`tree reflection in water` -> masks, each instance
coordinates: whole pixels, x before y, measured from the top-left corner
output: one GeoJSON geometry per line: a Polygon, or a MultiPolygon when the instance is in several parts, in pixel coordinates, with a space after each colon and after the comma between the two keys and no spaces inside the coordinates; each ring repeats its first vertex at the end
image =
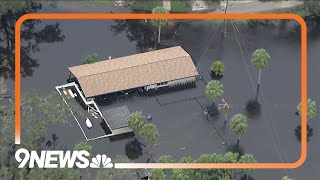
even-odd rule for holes
{"type": "MultiPolygon", "coordinates": [[[[0,22],[1,20],[0,33],[0,76],[7,78],[14,78],[14,63],[15,51],[14,53],[15,45],[15,23],[22,15],[30,13],[35,13],[39,11],[42,7],[41,3],[30,0],[26,0],[22,1],[9,1],[1,2],[0,11],[0,22]]],[[[22,77],[32,76],[34,69],[39,66],[38,59],[32,57],[32,53],[40,51],[39,45],[42,43],[49,43],[60,42],[64,40],[65,36],[63,35],[58,23],[42,25],[40,20],[26,20],[21,28],[21,73],[22,77]]]]}

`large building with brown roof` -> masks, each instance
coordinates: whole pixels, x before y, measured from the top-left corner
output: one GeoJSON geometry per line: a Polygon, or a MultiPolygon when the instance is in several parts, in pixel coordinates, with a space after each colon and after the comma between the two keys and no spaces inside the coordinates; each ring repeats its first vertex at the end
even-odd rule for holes
{"type": "Polygon", "coordinates": [[[147,91],[151,89],[156,89],[162,87],[173,86],[195,81],[195,78],[198,74],[197,70],[189,54],[180,46],[173,47],[149,52],[147,52],[108,60],[104,60],[91,64],[87,64],[71,67],[69,67],[70,72],[77,80],[86,98],[122,91],[138,88],[142,88],[147,91]]]}

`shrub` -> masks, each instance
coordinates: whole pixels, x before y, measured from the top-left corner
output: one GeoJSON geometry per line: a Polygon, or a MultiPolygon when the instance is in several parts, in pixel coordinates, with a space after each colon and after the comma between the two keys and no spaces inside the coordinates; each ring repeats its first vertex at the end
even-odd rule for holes
{"type": "Polygon", "coordinates": [[[212,65],[211,67],[211,71],[216,75],[218,75],[222,76],[224,72],[224,64],[219,60],[215,60],[212,65]]]}

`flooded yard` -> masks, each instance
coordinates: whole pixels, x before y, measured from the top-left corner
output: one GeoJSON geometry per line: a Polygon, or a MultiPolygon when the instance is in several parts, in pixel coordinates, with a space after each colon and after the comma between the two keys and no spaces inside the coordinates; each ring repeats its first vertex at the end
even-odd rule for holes
{"type": "MultiPolygon", "coordinates": [[[[202,80],[196,81],[195,86],[169,92],[145,95],[135,94],[107,102],[97,103],[102,111],[121,106],[127,106],[130,112],[141,111],[146,117],[150,112],[154,118],[150,121],[156,124],[160,135],[154,148],[154,158],[167,154],[172,155],[176,160],[189,155],[196,158],[205,153],[223,153],[229,151],[253,154],[258,162],[294,162],[299,159],[301,144],[295,130],[300,123],[300,118],[295,114],[297,105],[300,101],[301,79],[301,61],[299,33],[295,33],[290,29],[271,26],[259,27],[249,27],[245,24],[227,23],[227,37],[223,36],[223,25],[206,21],[175,21],[173,26],[166,28],[163,34],[164,40],[180,45],[191,55],[202,80]],[[224,90],[223,98],[232,106],[231,116],[238,113],[246,114],[249,118],[248,132],[241,138],[240,144],[237,146],[237,138],[224,124],[224,117],[222,112],[208,119],[202,112],[213,104],[205,95],[205,84],[212,79],[209,68],[215,59],[221,60],[225,66],[225,73],[221,80],[224,90]],[[268,68],[262,72],[262,84],[258,99],[261,104],[259,113],[254,113],[247,109],[248,104],[255,98],[258,73],[251,63],[251,55],[254,50],[259,48],[265,48],[269,53],[271,57],[268,68]]],[[[34,71],[23,78],[21,83],[22,91],[37,90],[43,96],[53,91],[55,86],[65,84],[69,74],[68,67],[81,64],[84,57],[93,52],[99,54],[99,59],[106,59],[110,56],[113,58],[135,54],[154,46],[155,37],[153,28],[147,25],[143,21],[131,20],[118,21],[108,20],[42,20],[39,26],[57,23],[64,38],[60,41],[52,43],[43,43],[38,46],[39,51],[31,52],[31,56],[39,66],[27,67],[34,71]]],[[[313,179],[319,175],[316,164],[320,161],[318,154],[320,147],[320,126],[319,115],[308,123],[313,129],[313,133],[308,142],[308,157],[306,163],[300,168],[293,170],[257,170],[252,175],[257,179],[280,179],[287,174],[294,179],[313,179]]],[[[134,144],[133,135],[116,139],[104,138],[88,142],[93,146],[93,153],[106,153],[113,158],[117,155],[127,155],[137,162],[146,162],[148,157],[144,152],[144,147],[134,144]]],[[[310,36],[308,43],[308,96],[320,104],[319,98],[320,86],[318,80],[320,73],[319,69],[320,65],[319,56],[320,41],[319,33],[310,36]]],[[[46,135],[57,134],[61,148],[73,149],[74,145],[85,140],[76,122],[72,118],[71,125],[51,125],[46,135]]],[[[30,59],[22,57],[22,66],[30,66],[30,59]]],[[[12,87],[13,81],[8,78],[8,84],[12,87]]],[[[49,12],[60,11],[56,9],[49,12]]]]}

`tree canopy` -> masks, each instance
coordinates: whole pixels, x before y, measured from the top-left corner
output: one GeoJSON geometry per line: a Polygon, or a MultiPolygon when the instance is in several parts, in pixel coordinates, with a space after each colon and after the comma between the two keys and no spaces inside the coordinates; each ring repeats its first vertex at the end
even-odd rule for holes
{"type": "Polygon", "coordinates": [[[84,58],[82,63],[85,64],[92,64],[96,62],[97,62],[98,58],[98,54],[96,53],[92,53],[90,54],[89,54],[84,58]]]}
{"type": "MultiPolygon", "coordinates": [[[[310,119],[314,118],[316,115],[317,109],[316,102],[312,100],[309,98],[308,97],[307,104],[307,118],[310,119]]],[[[297,111],[300,117],[301,113],[301,101],[297,107],[297,111]]]]}
{"type": "Polygon", "coordinates": [[[141,137],[145,139],[149,144],[154,144],[156,141],[159,134],[158,135],[158,131],[156,125],[151,123],[148,123],[144,125],[143,126],[140,131],[140,133],[141,137]]]}
{"type": "Polygon", "coordinates": [[[231,131],[238,135],[241,135],[245,133],[247,129],[248,125],[248,122],[247,117],[241,114],[237,114],[235,115],[231,118],[231,120],[229,126],[231,131]]]}
{"type": "Polygon", "coordinates": [[[217,75],[222,76],[224,73],[224,64],[219,60],[215,60],[212,64],[210,70],[217,75]]]}
{"type": "Polygon", "coordinates": [[[146,123],[146,117],[141,114],[143,113],[139,112],[135,112],[131,114],[128,119],[128,127],[131,129],[135,132],[139,132],[141,129],[146,123]]]}
{"type": "Polygon", "coordinates": [[[84,150],[90,153],[92,149],[92,146],[90,145],[86,142],[81,142],[77,144],[76,144],[74,148],[74,150],[79,151],[84,150]]]}
{"type": "MultiPolygon", "coordinates": [[[[253,155],[251,154],[246,154],[242,156],[241,156],[239,160],[240,163],[256,163],[256,161],[253,155]]],[[[255,169],[242,169],[247,173],[252,173],[254,170],[255,169]]]]}
{"type": "Polygon", "coordinates": [[[252,54],[252,60],[251,58],[252,64],[253,64],[255,68],[260,69],[264,69],[268,66],[268,62],[270,58],[270,56],[266,50],[264,49],[259,49],[255,50],[252,54]]]}
{"type": "MultiPolygon", "coordinates": [[[[24,14],[35,13],[40,10],[42,6],[40,1],[30,0],[22,0],[20,1],[1,1],[0,6],[0,45],[0,57],[1,61],[0,70],[0,76],[7,78],[14,78],[14,71],[12,71],[14,68],[14,54],[15,38],[14,34],[16,21],[24,14]]],[[[39,45],[45,42],[50,43],[63,41],[65,37],[62,33],[60,28],[59,23],[45,24],[41,24],[41,20],[28,20],[23,23],[21,30],[21,73],[22,77],[31,76],[35,68],[39,66],[38,59],[32,57],[32,53],[39,51],[39,45]]]]}
{"type": "MultiPolygon", "coordinates": [[[[161,26],[165,26],[167,24],[168,20],[166,19],[152,19],[151,22],[153,26],[157,26],[157,27],[161,26]]],[[[168,13],[163,7],[159,6],[154,8],[153,7],[152,14],[166,14],[168,13]]]]}
{"type": "Polygon", "coordinates": [[[151,174],[149,178],[151,180],[165,180],[166,178],[166,174],[165,174],[163,169],[152,169],[151,172],[151,174]]]}
{"type": "MultiPolygon", "coordinates": [[[[128,169],[116,169],[113,168],[109,169],[102,169],[98,171],[96,180],[123,180],[121,179],[130,180],[140,180],[140,179],[137,175],[136,170],[128,169]]],[[[124,156],[118,156],[112,161],[115,163],[132,163],[131,160],[124,156]]]]}
{"type": "Polygon", "coordinates": [[[219,82],[221,81],[215,80],[211,80],[211,82],[210,80],[206,86],[205,92],[207,96],[208,97],[213,100],[215,100],[219,98],[223,95],[223,85],[219,82]]]}

